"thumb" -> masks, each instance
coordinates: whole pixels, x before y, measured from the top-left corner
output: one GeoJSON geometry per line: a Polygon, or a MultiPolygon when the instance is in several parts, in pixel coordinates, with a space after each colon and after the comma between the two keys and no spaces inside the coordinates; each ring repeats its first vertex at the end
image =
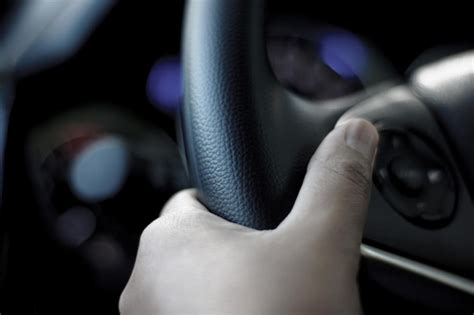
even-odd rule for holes
{"type": "Polygon", "coordinates": [[[310,161],[305,178],[291,213],[280,225],[279,229],[289,228],[305,238],[313,236],[330,240],[345,247],[353,245],[358,249],[361,239],[365,221],[371,186],[372,168],[378,142],[378,134],[376,128],[366,120],[358,119],[351,119],[336,127],[323,141],[310,161]]]}

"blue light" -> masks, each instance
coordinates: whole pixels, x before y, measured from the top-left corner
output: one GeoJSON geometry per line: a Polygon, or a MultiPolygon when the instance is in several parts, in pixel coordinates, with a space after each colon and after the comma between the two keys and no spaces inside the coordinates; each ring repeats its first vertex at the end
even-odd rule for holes
{"type": "Polygon", "coordinates": [[[147,80],[147,93],[150,100],[153,104],[164,111],[172,113],[178,110],[180,105],[183,93],[182,80],[182,68],[181,63],[178,58],[165,58],[158,61],[152,68],[147,80]]]}
{"type": "Polygon", "coordinates": [[[319,39],[321,57],[326,64],[341,76],[345,78],[361,77],[366,71],[368,53],[365,44],[356,36],[350,33],[342,31],[333,31],[325,34],[319,39]]]}

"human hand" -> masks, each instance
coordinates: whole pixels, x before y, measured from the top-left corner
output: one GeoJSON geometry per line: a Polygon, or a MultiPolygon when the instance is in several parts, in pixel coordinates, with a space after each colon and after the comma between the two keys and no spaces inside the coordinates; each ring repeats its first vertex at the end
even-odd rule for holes
{"type": "Polygon", "coordinates": [[[172,198],[164,208],[161,216],[147,227],[142,236],[133,273],[121,297],[120,310],[122,315],[191,314],[359,314],[361,310],[358,288],[356,281],[360,256],[359,251],[371,187],[371,175],[378,139],[376,128],[365,120],[350,120],[336,128],[328,135],[310,161],[304,181],[291,213],[275,230],[258,231],[231,223],[209,212],[196,198],[193,190],[182,191],[172,198]]]}

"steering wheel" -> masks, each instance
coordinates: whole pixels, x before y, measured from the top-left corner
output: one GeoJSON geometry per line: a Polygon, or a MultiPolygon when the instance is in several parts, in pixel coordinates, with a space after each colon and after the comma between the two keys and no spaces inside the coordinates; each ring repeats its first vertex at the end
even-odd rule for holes
{"type": "Polygon", "coordinates": [[[361,252],[365,259],[362,283],[374,283],[404,298],[444,310],[473,310],[474,280],[474,210],[472,198],[474,191],[474,150],[470,144],[474,129],[472,122],[474,115],[474,52],[467,52],[420,68],[403,84],[391,84],[375,90],[325,102],[313,102],[299,97],[284,89],[273,76],[266,56],[264,35],[265,5],[263,0],[192,0],[187,3],[184,37],[185,98],[182,113],[183,136],[189,171],[199,192],[199,198],[211,211],[230,221],[257,229],[275,228],[291,209],[304,175],[307,163],[320,142],[338,121],[354,117],[364,118],[374,123],[380,132],[381,143],[374,171],[374,187],[361,252]]]}

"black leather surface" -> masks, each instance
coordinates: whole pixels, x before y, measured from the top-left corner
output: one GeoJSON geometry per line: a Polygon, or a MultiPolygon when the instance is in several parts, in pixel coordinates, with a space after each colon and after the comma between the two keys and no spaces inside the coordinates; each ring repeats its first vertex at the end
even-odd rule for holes
{"type": "Polygon", "coordinates": [[[229,220],[252,227],[263,227],[269,224],[264,213],[260,196],[266,194],[262,174],[273,173],[262,142],[261,127],[256,119],[258,108],[267,102],[263,100],[278,92],[269,82],[269,74],[262,58],[252,59],[253,55],[258,56],[262,55],[263,32],[253,31],[261,17],[255,14],[262,14],[264,10],[250,10],[252,6],[262,6],[261,1],[252,1],[190,1],[187,8],[184,44],[185,80],[185,106],[183,111],[184,135],[188,160],[191,173],[200,191],[200,198],[208,207],[229,220]],[[254,182],[256,186],[248,187],[248,182],[254,182]],[[256,73],[261,79],[257,79],[252,72],[256,73]]]}
{"type": "Polygon", "coordinates": [[[183,133],[189,168],[203,203],[215,213],[233,222],[259,229],[273,228],[282,220],[291,208],[304,174],[307,162],[317,146],[345,110],[365,97],[365,93],[315,106],[288,93],[277,84],[269,68],[266,57],[263,26],[264,18],[263,1],[255,0],[197,0],[188,2],[184,34],[185,106],[182,113],[183,133]]]}

